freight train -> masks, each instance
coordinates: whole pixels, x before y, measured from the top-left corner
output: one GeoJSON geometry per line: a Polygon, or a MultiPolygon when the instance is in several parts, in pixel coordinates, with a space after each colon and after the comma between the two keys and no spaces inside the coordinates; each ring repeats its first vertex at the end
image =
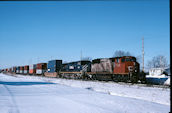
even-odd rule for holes
{"type": "Polygon", "coordinates": [[[42,63],[30,65],[22,66],[16,66],[8,69],[4,69],[1,71],[6,72],[8,72],[18,74],[38,75],[40,75],[50,77],[65,78],[70,79],[74,79],[93,80],[109,81],[122,82],[130,82],[135,83],[139,80],[144,83],[145,78],[144,76],[140,76],[140,66],[135,57],[131,56],[123,56],[123,57],[103,58],[95,59],[91,61],[87,60],[84,60],[66,63],[62,63],[62,60],[52,60],[47,62],[49,63],[42,63]]]}

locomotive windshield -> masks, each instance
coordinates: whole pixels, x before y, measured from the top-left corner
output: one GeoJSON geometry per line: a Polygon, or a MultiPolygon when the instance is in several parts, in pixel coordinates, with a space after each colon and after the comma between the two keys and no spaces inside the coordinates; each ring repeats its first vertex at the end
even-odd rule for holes
{"type": "Polygon", "coordinates": [[[135,62],[137,60],[134,58],[124,58],[123,57],[122,62],[126,62],[130,61],[135,62]]]}

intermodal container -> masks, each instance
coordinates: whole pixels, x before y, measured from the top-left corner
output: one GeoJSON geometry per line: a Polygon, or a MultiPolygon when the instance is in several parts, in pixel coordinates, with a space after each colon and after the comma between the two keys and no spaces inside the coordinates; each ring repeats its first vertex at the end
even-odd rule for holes
{"type": "Polygon", "coordinates": [[[49,73],[58,72],[61,70],[62,64],[62,60],[52,60],[48,62],[47,69],[49,73]]]}
{"type": "Polygon", "coordinates": [[[13,73],[16,73],[16,68],[18,67],[13,67],[12,70],[13,73]]]}
{"type": "Polygon", "coordinates": [[[20,67],[19,65],[16,69],[16,72],[17,74],[20,73],[20,67]]]}
{"type": "Polygon", "coordinates": [[[9,68],[9,72],[11,73],[12,72],[12,68],[9,68]]]}
{"type": "Polygon", "coordinates": [[[36,72],[36,64],[31,64],[33,65],[29,65],[29,74],[35,74],[36,72]]]}
{"type": "Polygon", "coordinates": [[[24,66],[20,66],[20,74],[23,74],[24,72],[24,66]]]}
{"type": "Polygon", "coordinates": [[[40,63],[36,65],[36,74],[40,75],[44,74],[45,71],[46,73],[47,67],[47,63],[40,63]]]}
{"type": "Polygon", "coordinates": [[[24,67],[24,74],[28,74],[29,72],[29,66],[27,65],[25,66],[24,67]]]}

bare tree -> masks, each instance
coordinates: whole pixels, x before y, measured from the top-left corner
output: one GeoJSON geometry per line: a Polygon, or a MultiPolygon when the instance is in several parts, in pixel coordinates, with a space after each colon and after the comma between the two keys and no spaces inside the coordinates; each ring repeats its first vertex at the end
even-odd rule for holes
{"type": "Polygon", "coordinates": [[[116,50],[113,56],[114,57],[118,57],[127,56],[131,56],[131,53],[127,51],[127,52],[121,50],[117,50],[117,52],[116,50]]]}
{"type": "Polygon", "coordinates": [[[167,61],[166,57],[162,55],[159,55],[154,57],[153,56],[152,60],[151,60],[147,62],[147,66],[149,69],[152,68],[165,68],[167,65],[167,61]]]}
{"type": "Polygon", "coordinates": [[[143,56],[140,55],[136,56],[137,63],[138,61],[141,65],[142,61],[142,57],[143,56]]]}

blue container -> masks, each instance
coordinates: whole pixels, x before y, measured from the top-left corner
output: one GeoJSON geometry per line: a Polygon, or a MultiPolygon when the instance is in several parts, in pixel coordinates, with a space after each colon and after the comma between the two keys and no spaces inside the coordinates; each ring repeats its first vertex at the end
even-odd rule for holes
{"type": "Polygon", "coordinates": [[[58,72],[61,70],[62,64],[62,60],[50,60],[52,61],[48,61],[48,63],[47,68],[49,73],[58,72]]]}
{"type": "Polygon", "coordinates": [[[20,73],[20,67],[19,65],[16,69],[16,73],[20,73]]]}
{"type": "Polygon", "coordinates": [[[33,64],[33,69],[36,69],[37,64],[33,64]]]}

